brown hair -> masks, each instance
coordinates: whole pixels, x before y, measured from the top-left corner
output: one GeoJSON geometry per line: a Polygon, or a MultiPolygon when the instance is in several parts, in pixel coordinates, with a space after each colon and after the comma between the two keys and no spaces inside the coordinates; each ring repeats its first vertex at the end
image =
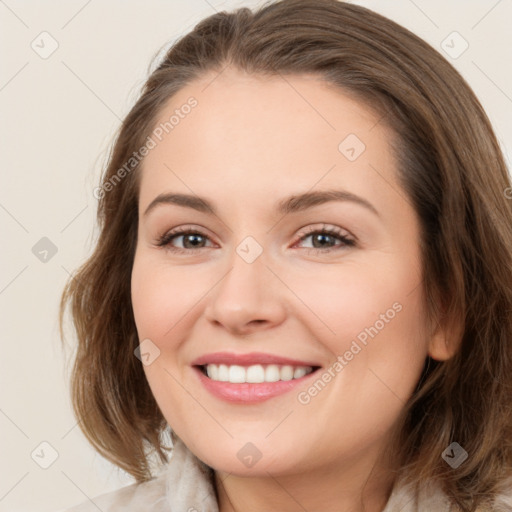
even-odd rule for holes
{"type": "MultiPolygon", "coordinates": [[[[146,141],[164,104],[182,87],[209,72],[220,72],[227,65],[259,75],[313,74],[373,107],[397,136],[395,146],[400,181],[421,222],[425,301],[431,321],[454,326],[451,342],[458,347],[453,357],[442,363],[428,357],[416,390],[405,407],[399,431],[400,476],[419,487],[426,481],[439,481],[454,505],[465,511],[476,511],[498,493],[512,469],[512,208],[504,192],[511,184],[500,148],[483,108],[460,74],[431,46],[395,22],[362,7],[334,0],[285,0],[265,5],[255,12],[243,7],[231,13],[222,12],[209,16],[171,47],[147,81],[138,100],[121,125],[102,179],[105,185],[146,141]],[[455,440],[469,453],[468,460],[453,470],[440,455],[455,440]]],[[[151,478],[148,454],[151,449],[164,463],[168,460],[161,438],[167,424],[148,386],[141,362],[133,355],[138,343],[130,295],[130,279],[137,237],[139,163],[121,181],[100,195],[98,207],[100,234],[93,254],[67,284],[62,297],[60,316],[61,333],[65,307],[69,303],[79,342],[71,378],[73,408],[86,437],[102,455],[141,481],[151,478]]]]}

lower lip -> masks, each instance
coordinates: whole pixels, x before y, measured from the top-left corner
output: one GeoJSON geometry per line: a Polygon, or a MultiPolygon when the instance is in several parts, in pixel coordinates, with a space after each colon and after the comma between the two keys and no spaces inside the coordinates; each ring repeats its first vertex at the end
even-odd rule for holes
{"type": "Polygon", "coordinates": [[[236,403],[255,403],[264,401],[292,390],[316,373],[316,370],[300,378],[287,381],[282,381],[258,383],[233,383],[222,381],[216,381],[209,378],[198,368],[193,367],[205,388],[215,396],[229,402],[236,403]]]}

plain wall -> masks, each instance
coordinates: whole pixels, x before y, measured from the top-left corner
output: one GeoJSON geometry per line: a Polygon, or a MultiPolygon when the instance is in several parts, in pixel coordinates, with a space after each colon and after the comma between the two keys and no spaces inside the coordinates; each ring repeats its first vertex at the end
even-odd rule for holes
{"type": "MultiPolygon", "coordinates": [[[[219,10],[261,4],[256,1],[182,0],[118,1],[44,1],[0,1],[0,29],[2,36],[0,83],[2,186],[0,190],[0,222],[2,233],[0,296],[2,356],[0,360],[0,430],[1,434],[0,510],[12,512],[33,511],[55,511],[134,482],[132,478],[95,453],[81,432],[71,411],[68,378],[58,332],[58,301],[66,279],[91,252],[95,234],[95,211],[97,202],[93,195],[113,134],[135,100],[153,57],[160,48],[189,31],[199,20],[219,10]],[[57,50],[46,56],[57,42],[57,50]]],[[[438,49],[449,34],[456,30],[470,46],[458,59],[445,55],[470,83],[489,115],[506,155],[512,155],[512,68],[509,63],[512,50],[512,3],[507,1],[445,0],[370,0],[353,2],[374,9],[407,27],[438,49]]],[[[460,49],[461,39],[455,39],[452,46],[460,49]]]]}

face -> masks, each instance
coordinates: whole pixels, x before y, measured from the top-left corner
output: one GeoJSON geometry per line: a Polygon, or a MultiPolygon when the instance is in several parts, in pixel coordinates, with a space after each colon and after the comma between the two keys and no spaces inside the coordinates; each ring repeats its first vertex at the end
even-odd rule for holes
{"type": "Polygon", "coordinates": [[[264,78],[228,70],[187,85],[163,108],[157,126],[175,116],[173,127],[153,137],[156,143],[144,160],[140,184],[138,239],[132,277],[132,298],[137,330],[149,353],[144,369],[153,394],[171,428],[199,458],[215,469],[241,475],[287,474],[306,466],[311,469],[367,461],[386,445],[399,414],[415,388],[427,354],[436,357],[435,339],[427,334],[420,260],[418,218],[397,181],[397,166],[390,147],[391,133],[367,107],[312,76],[264,78]],[[183,107],[192,96],[195,100],[193,108],[183,107]]]}

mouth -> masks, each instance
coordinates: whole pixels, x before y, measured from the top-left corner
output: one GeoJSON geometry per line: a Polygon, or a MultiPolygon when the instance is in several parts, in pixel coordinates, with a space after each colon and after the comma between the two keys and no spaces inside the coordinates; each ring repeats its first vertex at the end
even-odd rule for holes
{"type": "Polygon", "coordinates": [[[203,356],[192,362],[192,367],[201,384],[215,397],[231,403],[246,404],[261,402],[288,392],[312,378],[317,373],[321,366],[310,361],[300,361],[264,353],[236,354],[223,352],[203,356]]]}

